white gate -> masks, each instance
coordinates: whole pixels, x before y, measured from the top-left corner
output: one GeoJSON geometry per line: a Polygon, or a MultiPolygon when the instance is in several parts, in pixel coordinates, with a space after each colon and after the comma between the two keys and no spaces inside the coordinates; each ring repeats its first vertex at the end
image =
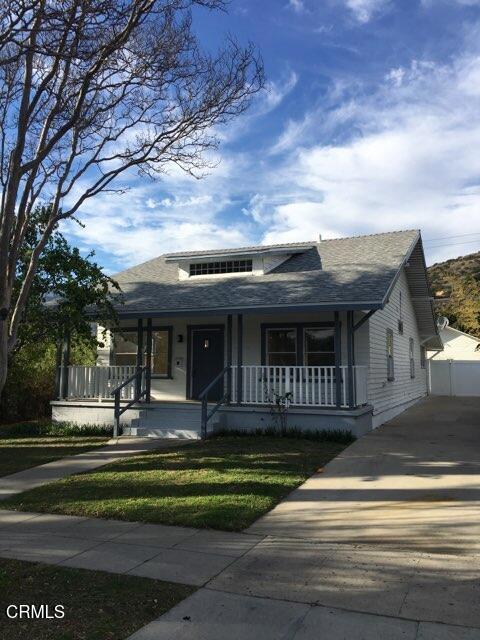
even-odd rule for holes
{"type": "Polygon", "coordinates": [[[429,360],[429,386],[431,395],[458,396],[480,396],[480,361],[429,360]]]}

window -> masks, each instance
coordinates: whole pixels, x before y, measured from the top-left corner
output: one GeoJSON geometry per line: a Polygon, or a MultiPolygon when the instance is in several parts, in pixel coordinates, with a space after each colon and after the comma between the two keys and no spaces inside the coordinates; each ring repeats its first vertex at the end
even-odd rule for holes
{"type": "Polygon", "coordinates": [[[269,366],[295,366],[297,363],[297,333],[295,328],[280,328],[278,329],[268,329],[266,336],[266,364],[269,366]]]}
{"type": "Polygon", "coordinates": [[[399,312],[398,327],[398,331],[400,335],[403,335],[404,329],[403,317],[402,298],[402,291],[400,291],[399,294],[399,312]]]}
{"type": "MultiPolygon", "coordinates": [[[[170,332],[168,329],[152,331],[152,375],[166,377],[170,374],[169,367],[169,354],[171,349],[170,340],[170,332]]],[[[138,339],[136,331],[116,333],[114,338],[113,357],[113,364],[119,366],[136,365],[138,339]]],[[[144,331],[143,342],[143,365],[146,365],[146,331],[144,331]]]]}
{"type": "Polygon", "coordinates": [[[409,342],[409,350],[410,372],[410,376],[412,379],[415,378],[415,370],[414,349],[414,339],[410,337],[409,342]]]}
{"type": "Polygon", "coordinates": [[[307,366],[335,366],[335,340],[333,328],[306,328],[304,331],[304,364],[307,366]]]}
{"type": "Polygon", "coordinates": [[[305,327],[297,325],[293,327],[266,328],[265,339],[265,364],[269,366],[335,366],[335,333],[333,327],[305,327]]]}
{"type": "Polygon", "coordinates": [[[191,263],[189,272],[191,277],[192,276],[233,273],[252,272],[253,266],[251,259],[247,259],[243,260],[236,260],[200,263],[191,263]]]}
{"type": "Polygon", "coordinates": [[[420,365],[422,369],[425,369],[426,367],[426,348],[423,346],[421,346],[420,349],[420,365]]]}
{"type": "Polygon", "coordinates": [[[386,345],[387,367],[387,381],[394,381],[394,344],[393,329],[387,329],[386,336],[386,345]]]}

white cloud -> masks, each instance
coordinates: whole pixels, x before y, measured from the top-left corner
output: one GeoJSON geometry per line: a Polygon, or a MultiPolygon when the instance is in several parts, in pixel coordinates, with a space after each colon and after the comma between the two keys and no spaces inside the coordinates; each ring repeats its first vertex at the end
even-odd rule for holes
{"type": "Polygon", "coordinates": [[[301,13],[305,11],[305,5],[303,0],[289,0],[288,4],[287,6],[297,13],[301,13]]]}
{"type": "MultiPolygon", "coordinates": [[[[350,135],[343,142],[307,144],[317,123],[321,121],[321,112],[309,113],[308,120],[313,123],[300,139],[303,146],[291,151],[275,175],[275,185],[288,195],[288,203],[274,208],[270,227],[263,237],[268,242],[316,238],[319,232],[326,237],[408,228],[422,228],[427,239],[480,231],[480,89],[480,57],[473,52],[458,59],[450,66],[436,66],[429,62],[414,61],[409,68],[394,70],[375,94],[348,100],[348,108],[339,104],[341,127],[350,122],[350,135]]],[[[452,253],[452,249],[442,248],[429,252],[432,260],[452,253]]],[[[276,147],[285,142],[296,128],[289,122],[276,147]]],[[[331,127],[336,115],[334,110],[329,117],[331,127]]],[[[476,250],[470,245],[464,252],[476,250]]]]}
{"type": "Polygon", "coordinates": [[[374,15],[388,7],[390,4],[390,0],[345,0],[346,5],[353,13],[356,19],[361,23],[365,23],[371,20],[374,15]]]}

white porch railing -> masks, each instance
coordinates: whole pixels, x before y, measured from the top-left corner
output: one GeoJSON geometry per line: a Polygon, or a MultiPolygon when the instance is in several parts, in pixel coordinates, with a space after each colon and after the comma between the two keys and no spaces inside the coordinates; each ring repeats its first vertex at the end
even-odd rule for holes
{"type": "MultiPolygon", "coordinates": [[[[276,395],[284,395],[290,392],[290,405],[310,407],[337,407],[337,384],[340,384],[340,407],[349,408],[348,375],[348,366],[340,366],[340,379],[336,380],[336,370],[335,366],[321,367],[297,366],[285,367],[249,365],[245,365],[241,367],[242,383],[242,404],[253,405],[268,404],[275,400],[276,395]]],[[[367,403],[367,368],[363,366],[354,366],[353,370],[354,390],[353,398],[355,406],[360,406],[367,403]]],[[[232,366],[232,402],[237,402],[238,376],[238,367],[232,366]]]]}
{"type": "MultiPolygon", "coordinates": [[[[282,395],[290,391],[290,404],[294,406],[315,407],[337,407],[337,384],[340,384],[340,407],[349,408],[348,373],[348,366],[341,366],[339,379],[337,382],[335,367],[309,367],[305,366],[279,367],[252,365],[245,365],[241,367],[242,383],[242,394],[241,403],[248,405],[265,405],[275,400],[275,394],[282,395]]],[[[136,372],[136,366],[68,366],[68,399],[112,400],[111,392],[136,372]]],[[[355,407],[367,404],[367,366],[354,366],[353,370],[354,388],[353,398],[355,407]]],[[[132,381],[121,390],[121,400],[133,400],[135,393],[135,381],[132,381]]],[[[232,402],[237,403],[237,387],[238,367],[233,364],[231,373],[232,383],[232,402]]]]}
{"type": "MultiPolygon", "coordinates": [[[[68,399],[94,399],[98,400],[107,399],[113,400],[111,393],[125,380],[134,374],[136,370],[136,366],[68,366],[68,399]]],[[[135,381],[132,381],[121,390],[121,399],[130,400],[134,398],[135,386],[135,381]]]]}

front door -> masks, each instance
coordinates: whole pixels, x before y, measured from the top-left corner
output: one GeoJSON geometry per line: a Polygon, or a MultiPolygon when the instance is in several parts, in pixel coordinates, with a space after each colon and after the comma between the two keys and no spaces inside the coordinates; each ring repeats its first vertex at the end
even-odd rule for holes
{"type": "MultiPolygon", "coordinates": [[[[193,328],[191,334],[191,370],[190,374],[191,382],[191,399],[198,399],[199,395],[222,370],[224,367],[224,339],[223,328],[193,328]]],[[[223,395],[223,380],[219,380],[217,384],[208,392],[208,401],[216,400],[220,400],[223,395]]]]}

